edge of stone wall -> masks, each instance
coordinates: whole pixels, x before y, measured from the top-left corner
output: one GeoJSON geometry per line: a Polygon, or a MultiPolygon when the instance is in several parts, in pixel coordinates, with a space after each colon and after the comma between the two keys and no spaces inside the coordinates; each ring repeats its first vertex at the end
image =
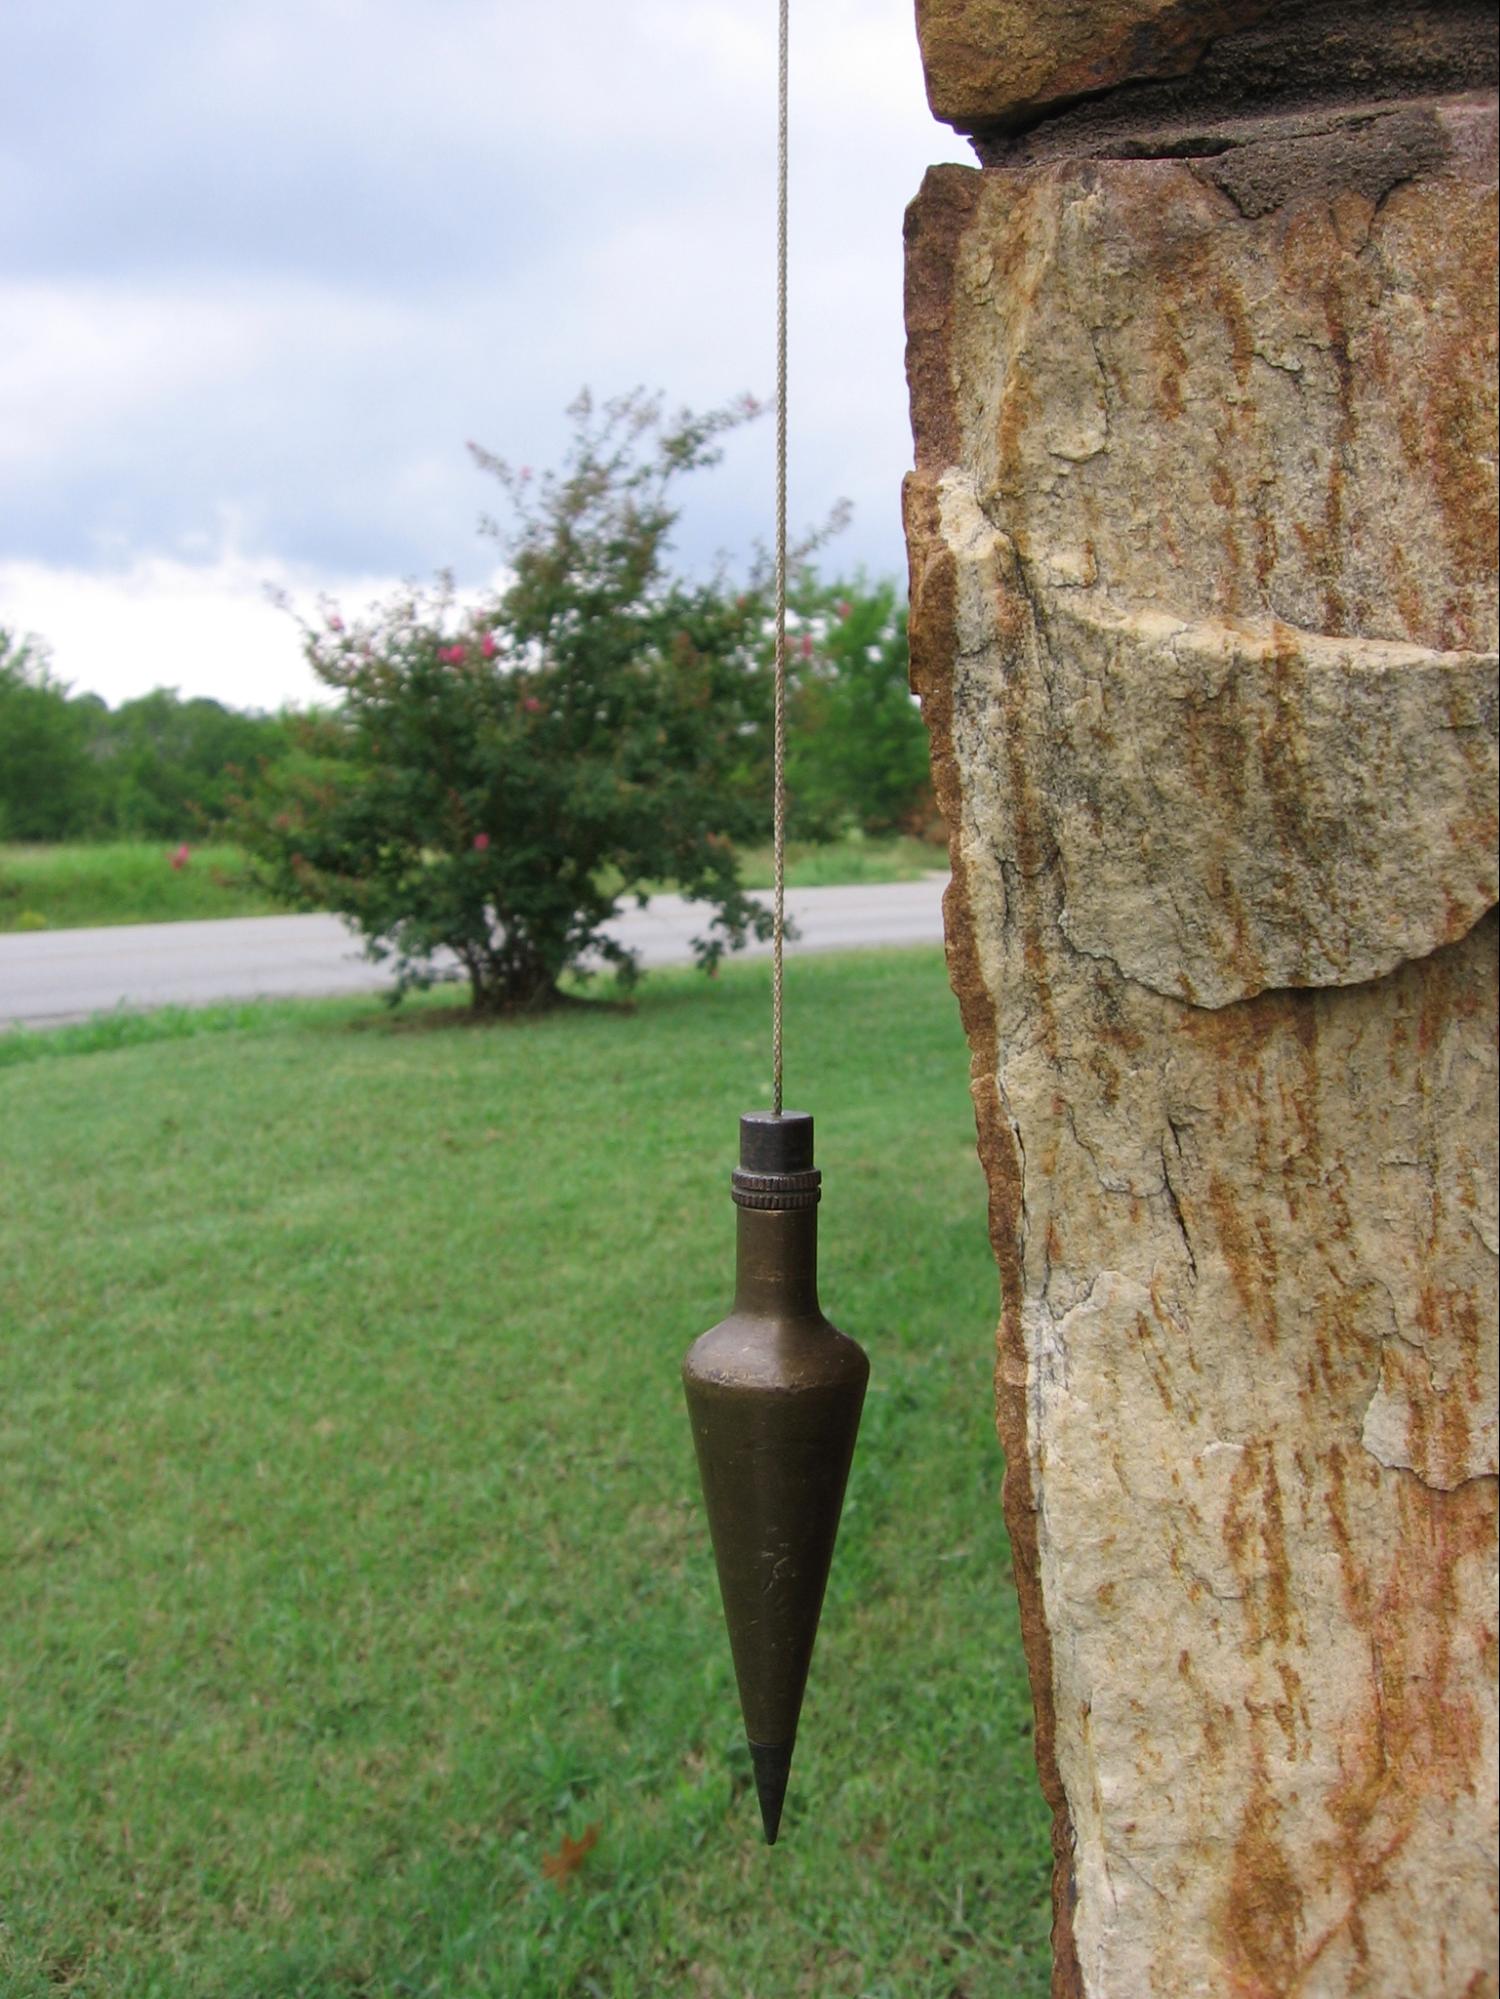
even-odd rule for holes
{"type": "Polygon", "coordinates": [[[1073,1830],[1057,1760],[1052,1650],[1042,1602],[1036,1504],[1026,1437],[1027,1361],[1020,1320],[1023,1293],[1021,1227],[1022,1167],[1017,1140],[999,1098],[998,1022],[979,960],[962,840],[960,783],[952,736],[952,683],[949,668],[956,637],[956,565],[940,534],[938,477],[959,456],[959,429],[946,360],[951,291],[946,276],[979,197],[981,173],[975,168],[953,165],[930,168],[905,220],[907,369],[915,435],[923,441],[915,469],[903,482],[903,512],[909,557],[910,684],[921,703],[931,745],[934,789],[948,832],[951,879],[945,895],[945,951],[949,977],[971,1051],[971,1082],[978,1150],[988,1186],[988,1232],[1000,1275],[1001,1299],[995,1370],[997,1431],[1004,1456],[1001,1502],[1010,1542],[1035,1719],[1035,1758],[1042,1791],[1052,1814],[1053,1999],[1081,1999],[1082,1983],[1073,1930],[1073,1830]]]}

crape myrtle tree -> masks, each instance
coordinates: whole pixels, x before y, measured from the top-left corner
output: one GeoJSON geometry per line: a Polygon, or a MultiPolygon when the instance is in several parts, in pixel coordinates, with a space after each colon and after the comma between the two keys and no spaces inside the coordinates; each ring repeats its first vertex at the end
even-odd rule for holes
{"type": "Polygon", "coordinates": [[[540,1010],[558,1001],[563,974],[594,954],[630,978],[635,962],[603,929],[625,898],[664,880],[708,906],[695,954],[705,967],[769,926],[768,913],[741,889],[733,843],[762,832],[768,812],[763,780],[770,701],[764,647],[769,591],[764,561],[739,589],[720,575],[698,585],[670,574],[667,560],[680,480],[719,458],[723,434],[757,413],[753,402],[667,419],[658,400],[639,392],[597,405],[585,394],[571,407],[572,439],[561,469],[538,478],[471,445],[476,462],[500,481],[510,503],[506,524],[482,523],[505,549],[507,581],[476,606],[460,607],[450,580],[405,592],[367,617],[345,621],[333,606],[303,632],[308,661],[339,705],[308,724],[302,746],[242,803],[239,830],[276,894],[296,905],[337,910],[362,933],[369,956],[393,964],[396,996],[434,980],[436,954],[450,951],[467,976],[476,1011],[540,1010]]]}

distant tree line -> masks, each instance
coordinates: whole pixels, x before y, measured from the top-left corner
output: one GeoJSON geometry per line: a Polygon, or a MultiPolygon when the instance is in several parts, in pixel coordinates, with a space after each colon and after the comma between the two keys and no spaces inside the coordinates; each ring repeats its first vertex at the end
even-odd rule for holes
{"type": "Polygon", "coordinates": [[[239,712],[209,698],[184,699],[172,689],[161,689],[111,708],[96,694],[74,692],[53,674],[44,643],[0,630],[0,840],[20,842],[137,838],[177,841],[223,830],[231,817],[232,801],[267,765],[284,759],[297,739],[299,717],[239,712]]]}
{"type": "MultiPolygon", "coordinates": [[[[44,842],[138,838],[175,842],[231,832],[241,802],[284,766],[304,763],[327,724],[327,714],[246,712],[163,688],[111,708],[96,694],[73,691],[52,672],[45,643],[0,629],[0,841],[44,842]]],[[[856,827],[870,834],[930,831],[933,821],[925,733],[907,687],[906,611],[893,583],[854,578],[827,583],[803,569],[791,587],[788,778],[797,839],[832,839],[856,827]]],[[[764,633],[747,645],[737,628],[741,672],[719,719],[742,736],[740,781],[749,796],[763,796],[767,783],[770,641],[764,633]]]]}

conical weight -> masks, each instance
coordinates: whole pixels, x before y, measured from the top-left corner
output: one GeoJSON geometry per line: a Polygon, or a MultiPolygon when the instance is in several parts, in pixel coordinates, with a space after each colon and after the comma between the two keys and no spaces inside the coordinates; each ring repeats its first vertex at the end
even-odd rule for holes
{"type": "Polygon", "coordinates": [[[732,1177],[737,1217],[737,1275],[733,1311],[692,1345],[683,1363],[684,1382],[766,1840],[774,1844],[869,1371],[864,1351],[823,1317],[817,1297],[817,1212],[821,1177],[813,1165],[813,1120],[805,1112],[755,1113],[740,1120],[740,1165],[732,1177]]]}

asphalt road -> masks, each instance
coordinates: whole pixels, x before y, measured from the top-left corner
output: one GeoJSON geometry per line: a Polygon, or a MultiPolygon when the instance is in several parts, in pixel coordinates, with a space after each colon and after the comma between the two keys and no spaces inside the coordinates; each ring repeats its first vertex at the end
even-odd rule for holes
{"type": "MultiPolygon", "coordinates": [[[[0,936],[0,1027],[60,1025],[122,1006],[137,1009],[257,997],[302,997],[379,991],[390,976],[362,958],[356,941],[337,918],[323,915],[289,915],[224,921],[145,925],[0,936]]],[[[787,890],[786,907],[801,933],[792,949],[817,951],[941,943],[941,878],[914,883],[787,890]]],[[[662,895],[640,910],[629,910],[611,928],[649,966],[691,962],[691,938],[704,926],[705,908],[662,895]]],[[[770,946],[751,945],[750,952],[762,956],[770,946]]]]}

